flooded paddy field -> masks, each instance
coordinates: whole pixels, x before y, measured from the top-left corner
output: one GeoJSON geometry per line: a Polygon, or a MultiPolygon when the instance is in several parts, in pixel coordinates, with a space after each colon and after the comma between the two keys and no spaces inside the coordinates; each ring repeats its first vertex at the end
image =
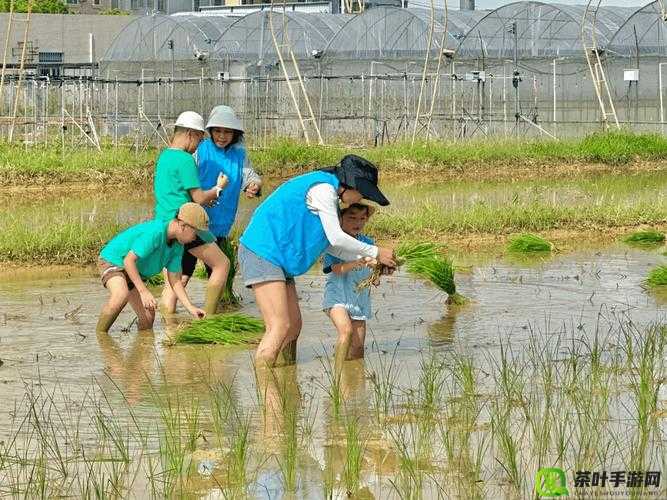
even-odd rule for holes
{"type": "MultiPolygon", "coordinates": [[[[338,378],[333,369],[334,328],[321,310],[324,279],[317,269],[296,280],[304,319],[296,366],[255,371],[250,348],[169,345],[176,325],[187,317],[157,318],[154,331],[137,333],[130,310],[123,313],[109,334],[95,334],[95,323],[106,294],[93,270],[85,266],[12,268],[0,274],[0,496],[14,497],[355,498],[535,498],[536,473],[545,466],[564,469],[570,496],[609,496],[621,490],[635,498],[666,497],[667,446],[667,292],[643,287],[649,270],[667,261],[664,247],[636,248],[583,232],[563,251],[537,257],[514,257],[495,247],[470,251],[453,246],[450,253],[458,267],[457,288],[471,303],[458,307],[445,306],[445,295],[400,271],[372,291],[375,316],[369,323],[365,360],[346,362],[338,378]],[[576,472],[607,473],[605,485],[575,485],[576,472]],[[642,485],[629,486],[630,471],[642,474],[642,485]],[[612,483],[612,472],[624,471],[623,482],[612,483]],[[655,484],[656,471],[662,471],[662,480],[655,484]]],[[[510,205],[583,206],[597,201],[599,206],[638,207],[659,226],[665,222],[665,176],[646,175],[544,185],[534,181],[506,184],[462,182],[454,186],[388,187],[395,217],[421,210],[426,200],[441,213],[456,214],[483,204],[499,212],[510,205]]],[[[120,193],[77,200],[48,197],[1,211],[19,221],[35,221],[34,227],[54,226],[65,220],[78,220],[85,228],[102,218],[122,227],[147,217],[151,204],[150,195],[120,193]]],[[[259,315],[251,293],[236,283],[243,313],[259,315]]],[[[203,300],[205,282],[195,279],[188,288],[197,303],[203,300]]],[[[243,225],[255,204],[243,201],[240,218],[243,225]]],[[[390,217],[383,216],[374,227],[380,231],[390,217]]]]}

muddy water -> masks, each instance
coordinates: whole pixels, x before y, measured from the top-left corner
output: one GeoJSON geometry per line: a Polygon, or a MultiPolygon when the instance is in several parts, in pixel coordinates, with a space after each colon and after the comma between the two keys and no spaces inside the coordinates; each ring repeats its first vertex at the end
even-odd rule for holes
{"type": "MultiPolygon", "coordinates": [[[[250,492],[257,497],[278,497],[282,492],[277,464],[266,456],[279,452],[276,437],[280,429],[279,418],[260,418],[251,349],[190,346],[165,346],[169,331],[163,318],[157,319],[155,332],[136,334],[131,312],[124,312],[109,335],[96,336],[94,329],[97,314],[106,294],[92,270],[40,270],[0,273],[0,443],[17,427],[15,405],[29,392],[51,394],[59,411],[60,426],[74,426],[82,413],[91,420],[98,400],[105,397],[116,421],[128,426],[132,417],[152,432],[147,446],[154,452],[160,447],[155,425],[160,419],[159,400],[178,393],[183,401],[208,407],[209,385],[221,380],[232,387],[234,400],[252,415],[254,449],[265,453],[252,459],[257,474],[250,492]]],[[[444,357],[450,350],[472,355],[483,368],[497,352],[500,341],[510,339],[518,349],[535,331],[539,337],[591,335],[629,318],[640,328],[656,321],[667,322],[667,293],[646,292],[640,285],[651,267],[667,261],[658,250],[641,250],[619,245],[595,248],[582,241],[587,250],[541,258],[519,259],[496,253],[454,255],[455,261],[468,266],[457,275],[458,290],[473,301],[460,309],[447,309],[443,294],[402,274],[386,280],[373,294],[375,316],[368,324],[367,359],[346,364],[341,383],[346,404],[362,416],[371,414],[372,390],[368,373],[377,373],[396,353],[398,386],[406,390],[416,385],[421,361],[432,351],[444,357]]],[[[335,339],[334,330],[320,309],[324,278],[315,271],[297,281],[304,321],[296,368],[279,370],[281,379],[308,402],[314,423],[312,444],[299,463],[299,497],[320,497],[321,469],[340,470],[345,450],[340,446],[342,430],[331,420],[331,406],[327,393],[326,356],[331,354],[335,339]]],[[[127,225],[149,216],[152,202],[149,193],[92,194],[80,200],[47,198],[37,204],[27,200],[12,209],[12,218],[58,220],[111,214],[127,225]]],[[[391,186],[387,190],[395,205],[408,207],[426,195],[442,206],[458,207],[481,201],[502,206],[519,198],[545,199],[545,188],[538,182],[511,186],[488,183],[459,183],[413,187],[391,186]]],[[[608,185],[563,181],[548,193],[553,203],[576,202],[605,195],[625,199],[654,199],[664,204],[664,179],[650,175],[633,177],[631,190],[623,177],[608,185]]],[[[387,481],[396,476],[398,458],[385,439],[374,435],[366,441],[366,461],[372,463],[372,473],[364,467],[362,482],[378,499],[396,495],[387,481]]],[[[195,461],[211,453],[211,416],[202,411],[202,435],[210,440],[195,461]]],[[[211,481],[195,473],[194,492],[216,497],[211,481]]],[[[236,286],[243,299],[242,312],[258,314],[251,292],[236,286]]],[[[79,425],[80,441],[93,445],[97,437],[95,425],[79,425]]],[[[257,202],[243,199],[239,213],[239,224],[244,224],[257,202]]],[[[195,279],[189,289],[196,302],[203,302],[204,282],[195,279]]],[[[267,388],[266,404],[279,396],[267,388]]],[[[139,498],[144,483],[134,484],[139,498]]]]}
{"type": "MultiPolygon", "coordinates": [[[[657,252],[613,246],[590,251],[520,262],[498,258],[489,263],[487,256],[476,265],[474,256],[466,256],[472,267],[458,275],[459,291],[471,299],[473,304],[457,309],[447,309],[442,294],[402,274],[386,280],[373,294],[375,317],[368,324],[368,354],[365,362],[349,362],[341,379],[346,400],[363,414],[369,413],[370,391],[364,370],[373,370],[395,352],[399,368],[398,384],[405,389],[415,385],[423,352],[454,350],[479,356],[482,367],[487,353],[494,353],[501,339],[511,339],[516,346],[527,340],[532,329],[545,336],[576,331],[589,335],[620,317],[629,318],[639,326],[666,320],[667,294],[647,292],[640,285],[651,267],[666,259],[657,252]]],[[[129,311],[122,314],[110,335],[97,336],[94,331],[97,313],[106,295],[92,271],[51,272],[47,269],[4,275],[0,283],[0,360],[0,436],[8,435],[13,424],[13,405],[23,397],[27,388],[54,391],[55,397],[68,411],[85,409],[89,394],[105,394],[119,419],[128,419],[127,403],[138,420],[149,429],[159,417],[156,399],[166,394],[180,393],[187,401],[206,397],[206,384],[221,380],[231,385],[237,402],[254,413],[257,441],[268,454],[276,450],[275,437],[279,423],[264,420],[253,410],[257,405],[255,381],[250,361],[252,350],[235,348],[163,345],[169,330],[160,318],[153,333],[136,334],[129,311]]],[[[282,371],[287,382],[312,402],[314,429],[309,455],[300,459],[300,493],[303,497],[322,496],[310,490],[322,465],[336,468],[336,432],[330,421],[328,397],[323,389],[325,374],[323,356],[331,353],[335,338],[333,329],[320,309],[324,279],[315,272],[297,280],[304,320],[296,368],[282,371]]],[[[396,471],[396,457],[386,458],[386,443],[369,440],[366,453],[384,456],[374,474],[364,473],[361,481],[380,499],[390,494],[387,481],[396,471]]],[[[276,464],[264,461],[259,468],[253,495],[274,497],[282,490],[276,464]]],[[[243,313],[258,314],[251,292],[236,286],[243,299],[243,313]]],[[[203,300],[204,282],[195,279],[189,290],[197,303],[203,300]]],[[[83,441],[96,439],[93,426],[80,430],[83,441]]],[[[194,489],[202,494],[214,486],[203,480],[194,489]]]]}

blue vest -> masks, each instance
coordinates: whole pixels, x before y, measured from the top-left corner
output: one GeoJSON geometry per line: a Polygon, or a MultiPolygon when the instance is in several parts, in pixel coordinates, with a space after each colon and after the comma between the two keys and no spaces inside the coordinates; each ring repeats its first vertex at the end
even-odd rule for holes
{"type": "Polygon", "coordinates": [[[248,226],[239,241],[252,252],[277,266],[281,267],[288,276],[297,276],[306,273],[329,245],[320,219],[307,208],[306,201],[307,192],[316,184],[324,183],[332,185],[337,191],[340,183],[335,175],[321,171],[317,171],[292,178],[276,189],[255,211],[248,226]]]}
{"type": "Polygon", "coordinates": [[[236,144],[224,149],[219,147],[209,138],[201,142],[196,152],[200,182],[203,190],[209,189],[216,185],[218,174],[223,173],[229,178],[229,184],[221,193],[216,205],[209,207],[204,207],[209,217],[209,229],[217,237],[227,237],[234,223],[238,207],[243,178],[243,168],[245,163],[246,153],[245,147],[241,144],[236,144]]]}

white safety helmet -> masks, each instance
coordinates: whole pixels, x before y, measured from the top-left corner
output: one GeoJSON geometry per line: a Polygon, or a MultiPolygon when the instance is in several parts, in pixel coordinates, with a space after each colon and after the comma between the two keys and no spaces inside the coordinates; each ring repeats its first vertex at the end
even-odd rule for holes
{"type": "Polygon", "coordinates": [[[193,111],[185,111],[180,114],[175,122],[175,126],[205,132],[204,121],[203,117],[199,114],[193,111]]]}
{"type": "Polygon", "coordinates": [[[209,129],[213,127],[216,127],[232,129],[244,132],[242,121],[237,116],[235,112],[231,107],[223,105],[218,105],[211,110],[206,128],[209,129]]]}

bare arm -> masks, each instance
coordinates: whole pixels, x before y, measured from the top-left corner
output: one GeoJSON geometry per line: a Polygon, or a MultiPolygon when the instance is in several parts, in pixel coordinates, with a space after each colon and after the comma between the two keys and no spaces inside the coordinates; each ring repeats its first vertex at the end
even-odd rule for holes
{"type": "Polygon", "coordinates": [[[143,306],[148,310],[154,310],[157,306],[157,302],[142,280],[136,264],[138,257],[133,251],[129,251],[123,261],[124,268],[140,296],[143,306]]]}
{"type": "Polygon", "coordinates": [[[171,287],[178,299],[184,306],[194,317],[199,318],[205,317],[205,312],[193,305],[188,296],[181,280],[182,273],[175,273],[168,271],[167,274],[168,280],[171,287]]]}
{"type": "Polygon", "coordinates": [[[217,200],[218,196],[218,190],[216,186],[208,190],[204,190],[197,188],[189,190],[189,194],[194,202],[201,205],[208,205],[213,201],[217,200]]]}

